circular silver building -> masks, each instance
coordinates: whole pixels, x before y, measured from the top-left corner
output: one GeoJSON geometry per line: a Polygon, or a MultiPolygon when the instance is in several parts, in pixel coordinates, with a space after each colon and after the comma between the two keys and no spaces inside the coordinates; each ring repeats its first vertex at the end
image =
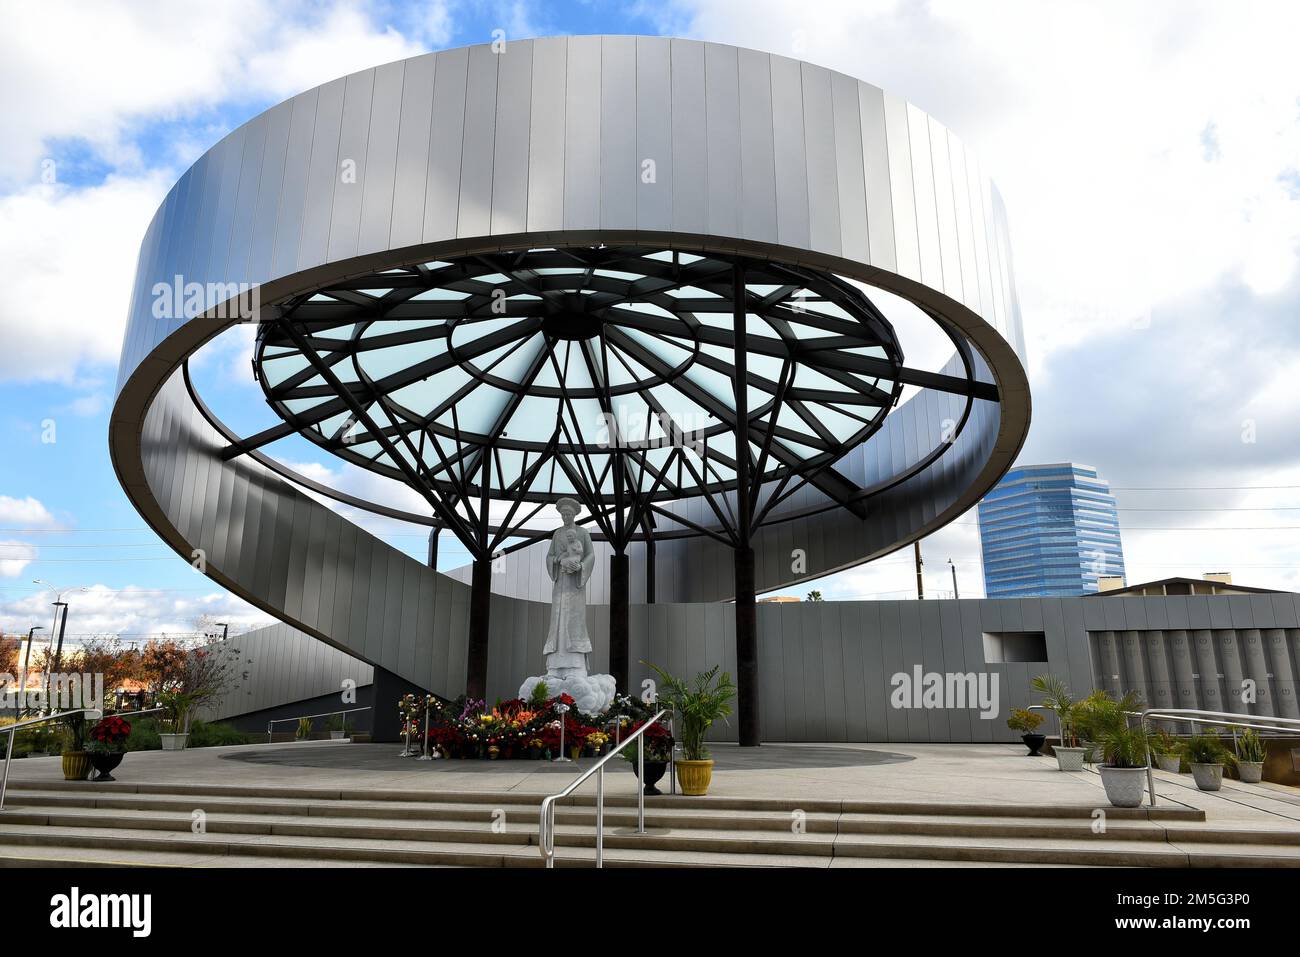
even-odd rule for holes
{"type": "Polygon", "coordinates": [[[970,507],[1009,468],[1029,428],[1029,398],[1005,217],[997,192],[956,137],[918,109],[853,77],[767,53],[676,39],[598,36],[517,41],[433,53],[341,78],[281,103],[227,135],[184,174],[156,213],[141,246],[110,434],[113,463],[130,498],[162,537],[215,581],[299,630],[416,685],[445,695],[509,693],[526,673],[545,592],[539,554],[556,497],[577,497],[602,556],[593,584],[593,625],[612,673],[627,687],[656,607],[736,601],[724,630],[704,626],[687,638],[739,671],[741,743],[758,743],[759,687],[754,595],[877,558],[937,529],[970,507]],[[252,435],[237,434],[207,408],[188,375],[187,358],[236,323],[257,324],[254,374],[279,424],[252,435]],[[427,508],[400,510],[314,483],[276,455],[276,441],[302,436],[341,460],[414,488],[427,508]],[[317,499],[322,496],[455,536],[474,560],[462,571],[445,576],[362,530],[317,499]]]}

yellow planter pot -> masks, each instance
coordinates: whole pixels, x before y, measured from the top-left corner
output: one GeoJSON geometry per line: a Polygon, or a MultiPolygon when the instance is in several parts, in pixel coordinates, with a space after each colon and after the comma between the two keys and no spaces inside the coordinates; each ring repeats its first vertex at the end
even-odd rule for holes
{"type": "Polygon", "coordinates": [[[675,765],[679,787],[684,795],[705,795],[710,784],[714,763],[713,759],[699,760],[689,760],[677,759],[675,765]]]}
{"type": "Polygon", "coordinates": [[[73,781],[87,779],[91,768],[90,756],[85,751],[78,752],[65,752],[62,756],[62,769],[65,780],[73,781]]]}

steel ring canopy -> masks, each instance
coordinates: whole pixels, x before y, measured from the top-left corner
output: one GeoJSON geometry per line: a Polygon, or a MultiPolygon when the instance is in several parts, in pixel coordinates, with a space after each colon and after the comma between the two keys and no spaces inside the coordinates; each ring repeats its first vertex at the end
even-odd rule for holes
{"type": "MultiPolygon", "coordinates": [[[[487,680],[487,581],[476,580],[469,600],[469,651],[423,626],[466,614],[455,583],[359,530],[306,491],[452,531],[481,565],[512,538],[511,568],[524,569],[548,502],[572,494],[613,558],[603,586],[626,609],[626,556],[659,568],[662,599],[705,602],[744,595],[740,560],[752,561],[751,584],[764,590],[873,559],[940,527],[971,506],[1009,468],[1029,428],[1029,399],[1005,214],[996,191],[960,140],[920,110],[855,78],[780,56],[693,40],[597,36],[515,41],[428,54],[343,77],[279,104],[230,133],[179,179],[152,220],[141,247],[109,438],[116,471],[136,507],[171,545],[227,588],[298,628],[427,687],[450,690],[461,674],[480,693],[487,680]],[[231,287],[257,291],[255,375],[280,424],[253,435],[237,435],[207,409],[186,373],[186,359],[233,323],[231,287]],[[275,456],[275,442],[298,434],[345,461],[416,488],[429,508],[406,513],[312,483],[275,456]],[[907,342],[881,300],[904,301],[952,340],[952,358],[940,368],[909,365],[907,342]],[[173,316],[157,306],[174,281],[208,290],[206,300],[173,316]],[[444,675],[414,665],[433,639],[444,675]],[[791,571],[790,546],[809,543],[805,567],[791,571]],[[417,607],[415,620],[358,611],[417,607]],[[734,549],[738,577],[716,571],[734,549]],[[346,586],[348,608],[328,597],[346,586]]],[[[511,574],[490,589],[526,598],[529,584],[511,574]]]]}

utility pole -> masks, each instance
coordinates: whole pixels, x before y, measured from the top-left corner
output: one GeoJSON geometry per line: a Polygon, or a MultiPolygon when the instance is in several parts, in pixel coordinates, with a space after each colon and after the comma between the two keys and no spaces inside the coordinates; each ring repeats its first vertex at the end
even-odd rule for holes
{"type": "Polygon", "coordinates": [[[950,557],[948,561],[951,570],[954,592],[954,599],[959,599],[959,595],[955,567],[955,565],[950,557]]]}
{"type": "Polygon", "coordinates": [[[914,551],[918,600],[924,600],[924,590],[922,572],[923,563],[921,553],[921,549],[919,539],[914,544],[914,551]]]}
{"type": "MultiPolygon", "coordinates": [[[[54,650],[53,662],[47,661],[45,680],[46,700],[48,705],[49,685],[51,673],[58,670],[61,662],[61,652],[68,614],[68,603],[63,600],[63,594],[70,592],[87,592],[88,588],[82,587],[61,590],[44,580],[37,579],[32,582],[41,585],[53,591],[56,599],[52,603],[55,607],[55,615],[54,624],[58,629],[57,644],[54,650]],[[59,618],[59,607],[63,609],[61,626],[59,618]]],[[[53,631],[50,638],[54,640],[53,631]]]]}

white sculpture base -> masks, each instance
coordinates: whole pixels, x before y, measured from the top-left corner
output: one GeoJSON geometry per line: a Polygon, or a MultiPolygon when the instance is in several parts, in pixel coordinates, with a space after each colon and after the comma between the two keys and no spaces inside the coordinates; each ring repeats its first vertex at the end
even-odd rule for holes
{"type": "Polygon", "coordinates": [[[519,697],[527,702],[538,683],[545,681],[549,698],[568,693],[574,700],[576,710],[591,715],[597,715],[605,711],[612,704],[616,691],[616,683],[613,676],[605,674],[588,675],[572,674],[564,677],[552,675],[530,677],[524,681],[519,690],[519,697]]]}

